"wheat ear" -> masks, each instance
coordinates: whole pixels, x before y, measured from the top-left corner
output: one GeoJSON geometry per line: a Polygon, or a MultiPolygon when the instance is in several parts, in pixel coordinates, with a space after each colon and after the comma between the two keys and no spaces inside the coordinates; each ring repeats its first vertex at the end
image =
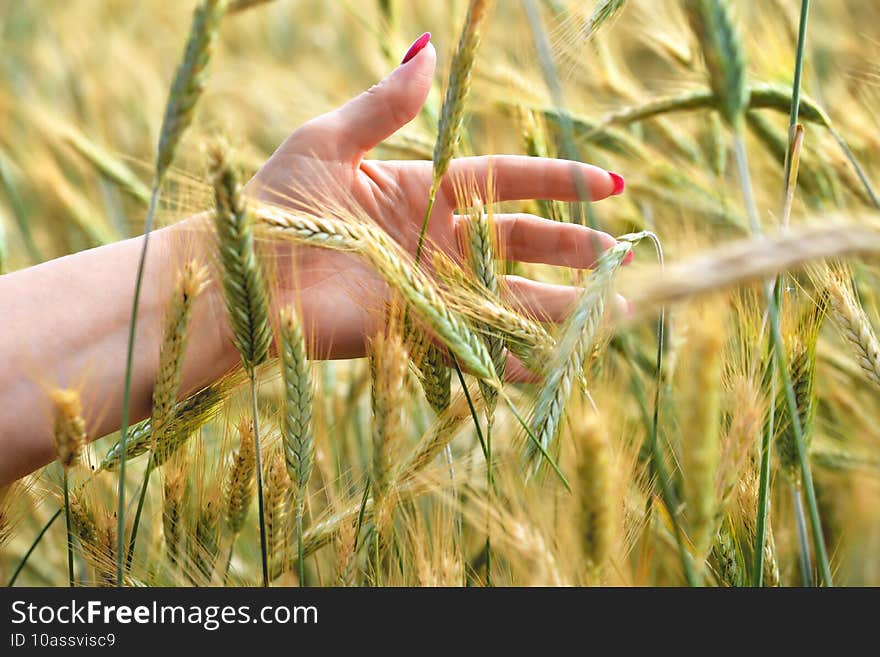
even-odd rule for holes
{"type": "Polygon", "coordinates": [[[604,252],[597,261],[596,268],[587,287],[582,293],[559,338],[557,349],[546,365],[546,375],[530,425],[533,438],[539,443],[540,449],[531,440],[527,445],[526,459],[536,470],[542,461],[537,459],[542,452],[547,452],[554,442],[564,410],[570,395],[573,382],[581,376],[584,361],[592,346],[604,315],[606,299],[609,294],[614,273],[632,248],[632,243],[623,240],[604,252]]]}
{"type": "MultiPolygon", "coordinates": [[[[166,427],[165,436],[165,444],[161,454],[153,453],[151,459],[153,469],[160,466],[183,445],[198,429],[210,420],[221,410],[223,404],[242,382],[244,374],[238,370],[175,404],[173,418],[166,427]]],[[[133,426],[129,437],[131,441],[126,448],[126,461],[142,455],[150,451],[152,444],[151,420],[147,419],[133,426]]],[[[117,442],[110,448],[100,464],[100,470],[116,471],[119,467],[122,459],[122,449],[121,442],[117,442]]]]}
{"type": "Polygon", "coordinates": [[[153,448],[159,461],[164,461],[167,455],[163,458],[164,453],[167,449],[166,431],[174,416],[174,409],[180,385],[183,360],[187,342],[187,328],[195,300],[203,289],[207,279],[207,270],[194,261],[189,261],[182,269],[177,278],[176,285],[165,314],[165,324],[162,344],[160,349],[158,373],[152,396],[151,425],[153,448]]]}
{"type": "Polygon", "coordinates": [[[268,562],[266,552],[266,536],[257,394],[256,367],[268,357],[272,331],[268,322],[269,304],[263,273],[255,251],[253,229],[253,218],[244,201],[238,174],[230,159],[228,148],[222,142],[212,146],[209,151],[210,167],[215,199],[215,221],[220,259],[223,270],[222,281],[227,312],[234,337],[234,344],[250,377],[257,483],[263,586],[268,586],[268,562]]]}
{"type": "Polygon", "coordinates": [[[488,381],[496,381],[496,376],[491,358],[482,341],[459,314],[451,310],[447,301],[426,274],[417,267],[385,231],[373,226],[347,224],[337,220],[305,220],[290,213],[262,207],[257,213],[262,233],[296,242],[336,249],[354,250],[371,264],[388,285],[397,290],[421,319],[474,375],[488,381]],[[313,241],[311,232],[303,238],[303,230],[316,223],[320,224],[320,235],[346,236],[342,239],[313,241]]]}
{"type": "Polygon", "coordinates": [[[718,581],[721,585],[732,587],[741,587],[745,580],[739,559],[734,536],[725,518],[716,536],[712,549],[712,553],[716,564],[718,581]]]}
{"type": "Polygon", "coordinates": [[[465,20],[451,64],[449,79],[438,123],[438,133],[433,152],[433,177],[429,197],[429,201],[421,230],[415,258],[418,265],[421,256],[431,212],[439,185],[448,168],[461,137],[466,99],[470,88],[472,70],[481,37],[481,26],[489,10],[490,0],[470,0],[465,20]]]}
{"type": "Polygon", "coordinates": [[[68,470],[79,460],[87,438],[79,394],[73,389],[56,389],[51,392],[51,397],[54,408],[54,424],[53,439],[63,470],[63,491],[66,522],[66,537],[68,565],[69,586],[74,586],[75,580],[74,569],[68,470]]]}
{"type": "Polygon", "coordinates": [[[282,377],[284,388],[284,410],[282,426],[283,444],[288,474],[293,484],[294,505],[297,540],[300,585],[304,585],[304,561],[302,554],[303,517],[307,490],[314,463],[314,437],[311,425],[312,413],[312,394],[309,364],[306,357],[306,349],[302,328],[294,307],[282,309],[279,322],[282,377]]]}
{"type": "Polygon", "coordinates": [[[225,520],[227,528],[234,536],[240,533],[244,525],[253,496],[253,489],[256,470],[252,423],[248,419],[243,419],[238,423],[237,431],[239,438],[239,448],[233,455],[226,486],[226,501],[225,520]]]}
{"type": "Polygon", "coordinates": [[[205,583],[211,580],[217,558],[219,546],[219,531],[220,511],[218,501],[210,495],[199,507],[195,512],[194,526],[191,531],[191,535],[195,540],[189,541],[190,559],[205,583]]]}
{"type": "Polygon", "coordinates": [[[684,363],[681,372],[690,389],[690,394],[685,400],[680,423],[683,443],[682,462],[685,507],[697,564],[704,563],[716,534],[716,481],[720,459],[721,381],[723,333],[715,323],[705,323],[695,327],[688,339],[688,348],[683,356],[684,363]]]}
{"type": "Polygon", "coordinates": [[[162,517],[163,531],[168,559],[172,566],[176,566],[182,551],[182,541],[186,486],[187,481],[185,461],[176,457],[163,468],[163,502],[162,517]]]}
{"type": "Polygon", "coordinates": [[[86,426],[82,414],[82,406],[79,395],[74,389],[56,389],[51,391],[50,395],[54,410],[54,420],[53,441],[61,463],[65,470],[73,466],[79,459],[86,442],[86,426]]]}
{"type": "MultiPolygon", "coordinates": [[[[468,214],[468,236],[470,263],[474,276],[491,298],[498,298],[498,281],[495,269],[495,250],[493,246],[492,226],[480,198],[475,197],[468,214]]],[[[485,403],[486,427],[484,442],[486,465],[487,503],[485,552],[486,556],[486,584],[491,587],[492,560],[491,537],[491,513],[494,484],[492,438],[498,395],[498,389],[479,380],[480,391],[485,403]]],[[[503,339],[498,335],[486,330],[483,335],[483,339],[490,356],[497,376],[503,379],[506,363],[506,356],[503,339]]]]}
{"type": "Polygon", "coordinates": [[[587,20],[584,31],[584,38],[588,39],[594,35],[604,23],[615,17],[624,7],[626,3],[625,0],[600,0],[587,20]]]}
{"type": "Polygon", "coordinates": [[[869,319],[850,286],[835,278],[827,286],[830,297],[830,309],[832,318],[854,354],[856,361],[868,380],[880,387],[880,343],[869,319]]]}
{"type": "Polygon", "coordinates": [[[240,355],[245,369],[250,373],[267,358],[271,341],[271,330],[268,319],[268,297],[262,269],[258,261],[254,243],[253,218],[245,203],[238,174],[230,158],[230,153],[226,144],[218,143],[209,148],[210,174],[213,185],[216,210],[214,214],[220,260],[223,269],[222,280],[225,301],[234,338],[234,344],[240,355]]]}
{"type": "Polygon", "coordinates": [[[615,497],[612,473],[612,454],[606,426],[597,413],[588,413],[584,422],[580,424],[574,439],[577,450],[577,474],[579,522],[578,528],[588,569],[592,576],[597,576],[609,554],[613,537],[615,519],[614,504],[615,497]]]}
{"type": "Polygon", "coordinates": [[[420,380],[426,398],[433,411],[438,415],[442,413],[449,407],[451,400],[451,372],[444,360],[442,352],[432,344],[427,344],[424,349],[422,357],[419,362],[420,380]]]}
{"type": "Polygon", "coordinates": [[[718,103],[718,108],[727,123],[737,131],[741,126],[745,111],[749,103],[749,92],[746,81],[745,59],[741,41],[731,17],[729,3],[725,0],[684,0],[684,6],[693,31],[701,47],[708,72],[710,85],[718,103]]]}
{"type": "Polygon", "coordinates": [[[393,481],[394,465],[399,450],[405,394],[406,372],[408,360],[401,337],[395,333],[380,332],[372,341],[370,350],[371,402],[373,416],[371,482],[374,504],[373,561],[376,584],[379,584],[382,548],[387,544],[387,532],[393,510],[393,499],[390,494],[393,481]]]}
{"type": "MultiPolygon", "coordinates": [[[[495,265],[492,231],[489,218],[480,199],[476,197],[468,215],[468,236],[470,263],[474,274],[480,285],[495,299],[498,294],[498,282],[495,265]]],[[[483,337],[497,377],[503,377],[506,361],[503,341],[499,336],[486,332],[483,337]]],[[[497,402],[497,389],[480,381],[480,388],[486,403],[486,412],[489,423],[491,424],[497,402]]]]}
{"type": "Polygon", "coordinates": [[[286,551],[285,547],[288,531],[290,488],[291,483],[287,471],[284,455],[281,450],[274,450],[269,454],[266,476],[265,499],[265,517],[267,540],[267,554],[272,577],[277,576],[284,567],[286,551]]]}

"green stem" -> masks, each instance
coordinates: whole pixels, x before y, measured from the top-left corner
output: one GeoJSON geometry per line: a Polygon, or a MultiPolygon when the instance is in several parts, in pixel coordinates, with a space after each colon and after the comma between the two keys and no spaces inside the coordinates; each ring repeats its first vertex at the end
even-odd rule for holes
{"type": "Polygon", "coordinates": [[[301,587],[305,586],[305,573],[304,560],[303,537],[303,504],[298,501],[297,508],[296,522],[297,540],[298,570],[300,588],[301,587]]]}
{"type": "MultiPolygon", "coordinates": [[[[767,430],[762,436],[762,440],[758,503],[754,555],[755,570],[752,583],[757,587],[763,586],[764,555],[764,546],[766,539],[767,518],[769,513],[769,489],[772,440],[775,432],[777,371],[775,361],[771,361],[770,383],[771,391],[767,430]]],[[[798,155],[795,151],[796,130],[799,118],[802,75],[810,0],[802,0],[797,41],[789,120],[789,141],[784,165],[783,180],[783,209],[782,214],[783,228],[788,224],[796,180],[792,180],[792,167],[797,165],[796,159],[798,155]]],[[[784,275],[777,277],[773,286],[777,319],[783,302],[782,293],[784,285],[784,275]]],[[[755,211],[752,201],[750,212],[755,211]]]]}
{"type": "Polygon", "coordinates": [[[381,567],[381,560],[379,554],[379,526],[374,520],[373,525],[373,586],[382,586],[382,578],[380,573],[381,567]]]}
{"type": "Polygon", "coordinates": [[[492,587],[491,572],[492,555],[491,546],[491,511],[493,503],[493,491],[494,485],[492,451],[492,443],[491,439],[493,420],[492,416],[487,417],[486,439],[487,455],[486,453],[487,495],[486,532],[485,548],[486,550],[486,587],[492,587]]]}
{"type": "Polygon", "coordinates": [[[19,563],[8,583],[6,587],[12,587],[35,549],[52,525],[62,513],[63,509],[59,508],[55,512],[43,527],[19,563]]]}
{"type": "Polygon", "coordinates": [[[799,550],[799,567],[803,586],[810,587],[815,585],[813,580],[812,571],[810,550],[803,505],[799,489],[796,485],[790,484],[796,522],[799,550]]]}
{"type": "MultiPolygon", "coordinates": [[[[780,326],[780,315],[770,282],[763,286],[769,319],[773,355],[777,370],[782,378],[789,417],[793,431],[810,518],[814,545],[825,585],[832,586],[832,578],[823,536],[811,471],[803,437],[803,430],[798,412],[797,403],[786,359],[780,326]]],[[[734,137],[734,147],[741,186],[753,234],[760,235],[761,231],[756,205],[752,191],[747,155],[741,131],[734,137]]],[[[763,542],[755,544],[763,547],[763,542]]]]}
{"type": "Polygon", "coordinates": [[[437,189],[440,181],[436,179],[432,184],[429,195],[429,200],[421,228],[415,258],[415,266],[419,266],[430,217],[434,206],[437,189]]]}
{"type": "Polygon", "coordinates": [[[542,456],[549,464],[565,488],[567,492],[571,493],[573,492],[570,484],[558,465],[545,448],[518,411],[510,398],[505,394],[499,394],[504,400],[511,412],[526,432],[528,437],[542,456]]]}
{"type": "Polygon", "coordinates": [[[63,483],[64,505],[66,524],[66,534],[67,550],[68,566],[69,586],[74,588],[75,582],[73,552],[71,525],[71,520],[69,496],[69,481],[67,468],[63,468],[63,483]]]}
{"type": "Polygon", "coordinates": [[[651,452],[652,464],[660,486],[662,500],[666,507],[672,521],[675,539],[681,560],[686,581],[689,587],[699,587],[699,581],[693,567],[692,560],[687,551],[684,539],[684,534],[678,519],[679,501],[668,476],[663,458],[663,453],[660,447],[656,430],[652,430],[651,443],[651,452]]]}
{"type": "Polygon", "coordinates": [[[133,523],[126,559],[126,572],[130,571],[131,566],[133,559],[139,525],[147,490],[149,480],[152,470],[152,453],[144,474],[139,497],[136,512],[133,523]]]}
{"type": "Polygon", "coordinates": [[[250,372],[250,379],[252,410],[254,434],[255,461],[256,471],[258,503],[258,513],[260,537],[262,584],[264,588],[268,587],[269,579],[268,573],[267,542],[265,522],[265,511],[264,506],[261,449],[259,433],[257,393],[256,371],[252,368],[250,372]]]}
{"type": "Polygon", "coordinates": [[[157,206],[161,181],[157,179],[154,183],[145,223],[144,240],[138,263],[129,327],[123,395],[120,437],[120,461],[118,485],[117,524],[117,567],[116,586],[123,586],[125,538],[125,488],[126,450],[129,424],[134,347],[136,337],[137,319],[142,282],[150,238],[157,206]]]}
{"type": "MultiPolygon", "coordinates": [[[[681,527],[678,516],[679,503],[665,467],[663,451],[659,443],[659,435],[661,396],[663,385],[663,355],[665,346],[666,324],[666,316],[665,309],[661,309],[657,325],[657,342],[655,384],[650,440],[651,462],[660,484],[662,498],[672,521],[676,543],[686,580],[690,587],[700,586],[700,580],[693,566],[692,560],[686,548],[683,529],[681,527]]],[[[651,238],[656,250],[660,266],[665,265],[662,248],[657,237],[651,234],[651,238]]]]}
{"type": "Polygon", "coordinates": [[[753,586],[759,588],[763,586],[763,577],[767,522],[769,514],[769,494],[770,470],[773,430],[775,425],[776,373],[774,361],[771,365],[771,392],[769,401],[767,429],[762,434],[762,440],[759,479],[758,504],[756,522],[756,532],[754,548],[754,563],[753,586]]]}

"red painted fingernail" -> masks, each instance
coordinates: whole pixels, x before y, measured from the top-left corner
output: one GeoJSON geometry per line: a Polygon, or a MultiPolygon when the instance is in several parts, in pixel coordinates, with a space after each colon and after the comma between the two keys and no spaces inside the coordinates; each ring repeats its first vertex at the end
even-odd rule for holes
{"type": "Polygon", "coordinates": [[[612,172],[608,172],[613,182],[613,187],[611,195],[618,195],[622,194],[625,188],[625,181],[623,177],[616,173],[612,172]]]}
{"type": "Polygon", "coordinates": [[[633,260],[634,256],[634,252],[630,251],[625,257],[622,264],[626,265],[630,264],[633,260]]]}
{"type": "Polygon", "coordinates": [[[430,40],[431,36],[431,32],[426,32],[418,37],[409,48],[401,61],[401,65],[407,63],[417,55],[427,44],[430,40]]]}

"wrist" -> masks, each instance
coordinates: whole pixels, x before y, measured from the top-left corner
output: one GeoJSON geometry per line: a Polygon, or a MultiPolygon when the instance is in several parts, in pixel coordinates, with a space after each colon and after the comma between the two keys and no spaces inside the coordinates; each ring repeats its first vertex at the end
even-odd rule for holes
{"type": "Polygon", "coordinates": [[[175,276],[185,263],[193,259],[209,269],[207,283],[194,304],[188,332],[189,336],[187,354],[184,361],[182,389],[189,394],[217,380],[237,365],[239,358],[234,346],[231,328],[228,321],[220,278],[213,250],[215,240],[213,227],[208,213],[200,213],[162,230],[166,232],[167,266],[175,276]]]}

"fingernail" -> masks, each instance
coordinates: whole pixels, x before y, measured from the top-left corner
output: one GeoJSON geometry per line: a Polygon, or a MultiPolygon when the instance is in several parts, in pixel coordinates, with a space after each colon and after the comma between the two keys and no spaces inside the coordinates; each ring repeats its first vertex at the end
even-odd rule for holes
{"type": "Polygon", "coordinates": [[[633,260],[634,256],[634,252],[630,251],[625,257],[622,263],[624,265],[629,265],[633,260]]]}
{"type": "Polygon", "coordinates": [[[430,40],[431,36],[431,32],[426,32],[415,40],[409,48],[401,61],[401,65],[407,63],[417,55],[427,44],[430,40]]]}
{"type": "Polygon", "coordinates": [[[613,182],[613,187],[611,195],[618,195],[622,194],[625,188],[625,181],[623,177],[616,173],[608,171],[608,172],[613,182]]]}
{"type": "Polygon", "coordinates": [[[633,316],[635,308],[634,307],[633,303],[627,299],[626,304],[626,316],[629,317],[633,316]]]}

